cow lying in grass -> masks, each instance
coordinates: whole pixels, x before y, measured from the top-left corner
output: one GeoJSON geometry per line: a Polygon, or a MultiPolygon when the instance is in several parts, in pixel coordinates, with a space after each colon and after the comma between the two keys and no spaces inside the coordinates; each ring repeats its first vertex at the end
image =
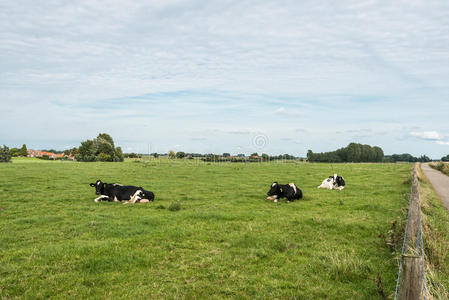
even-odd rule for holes
{"type": "Polygon", "coordinates": [[[90,183],[90,187],[91,186],[96,188],[96,194],[101,196],[93,200],[94,202],[105,201],[113,201],[118,202],[125,201],[125,203],[135,203],[137,202],[146,203],[150,202],[154,200],[154,194],[150,191],[145,191],[142,187],[130,186],[124,186],[116,183],[112,184],[105,183],[100,180],[97,180],[96,183],[90,183]]]}
{"type": "Polygon", "coordinates": [[[322,184],[317,187],[319,188],[323,188],[331,190],[334,189],[340,190],[344,189],[345,185],[345,182],[343,177],[336,174],[333,174],[335,175],[329,177],[324,180],[323,180],[322,184]]]}
{"type": "Polygon", "coordinates": [[[278,202],[278,200],[282,198],[286,198],[288,202],[303,198],[302,197],[302,192],[294,183],[290,183],[286,185],[279,184],[278,182],[274,182],[271,186],[271,187],[267,194],[267,199],[271,201],[278,202]]]}

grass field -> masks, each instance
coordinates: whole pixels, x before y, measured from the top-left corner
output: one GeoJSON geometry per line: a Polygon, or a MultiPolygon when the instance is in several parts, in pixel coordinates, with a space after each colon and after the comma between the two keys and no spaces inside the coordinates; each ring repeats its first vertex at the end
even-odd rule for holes
{"type": "Polygon", "coordinates": [[[393,295],[397,271],[396,253],[392,253],[379,234],[388,235],[394,220],[402,224],[410,186],[411,164],[321,164],[291,163],[215,164],[179,161],[104,163],[48,162],[26,159],[0,165],[0,298],[169,298],[248,298],[345,299],[379,299],[376,283],[378,272],[382,277],[383,287],[387,296],[393,295]],[[156,193],[155,203],[150,204],[124,205],[120,203],[94,203],[95,194],[89,183],[97,180],[142,186],[156,193]],[[274,180],[285,183],[294,181],[304,192],[305,199],[291,203],[265,201],[266,193],[274,180]],[[348,186],[342,191],[317,190],[317,185],[334,171],[344,176],[348,186]],[[169,205],[179,200],[183,209],[177,211],[168,210],[169,205]]]}

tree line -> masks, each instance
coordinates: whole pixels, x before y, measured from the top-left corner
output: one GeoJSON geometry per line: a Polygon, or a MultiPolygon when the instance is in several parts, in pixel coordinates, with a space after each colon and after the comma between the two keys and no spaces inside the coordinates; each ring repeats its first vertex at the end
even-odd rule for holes
{"type": "MultiPolygon", "coordinates": [[[[428,162],[432,161],[429,157],[425,155],[421,155],[420,157],[415,157],[410,154],[406,153],[402,154],[398,154],[388,155],[384,157],[384,162],[428,162]]],[[[442,160],[444,158],[443,156],[442,160]]]]}
{"type": "MultiPolygon", "coordinates": [[[[428,162],[432,161],[428,156],[424,155],[417,157],[407,153],[401,154],[384,155],[383,149],[377,146],[364,145],[356,143],[351,143],[347,146],[334,151],[328,152],[315,153],[310,150],[306,153],[308,162],[428,162]]],[[[43,151],[57,153],[64,153],[65,157],[74,156],[77,161],[123,161],[124,157],[135,158],[140,158],[142,155],[134,153],[123,154],[121,147],[115,147],[112,137],[106,133],[100,133],[95,139],[83,141],[79,147],[62,151],[58,151],[53,149],[43,151]]],[[[252,153],[249,157],[242,154],[232,156],[226,152],[221,155],[214,154],[186,153],[182,151],[175,152],[171,150],[166,154],[160,154],[172,159],[188,159],[199,158],[204,161],[213,162],[254,162],[280,160],[293,160],[298,158],[288,154],[273,156],[264,153],[259,156],[258,153],[252,153]]],[[[21,148],[13,148],[9,149],[6,145],[0,148],[0,162],[7,162],[11,160],[11,157],[22,156],[26,157],[28,153],[26,144],[23,144],[21,148]]],[[[449,161],[449,154],[441,158],[442,161],[449,161]]],[[[160,155],[157,153],[150,154],[156,158],[160,155]]]]}
{"type": "Polygon", "coordinates": [[[351,143],[347,146],[334,151],[329,152],[313,153],[312,150],[308,150],[307,154],[307,158],[309,162],[382,162],[384,157],[384,153],[381,147],[376,146],[364,145],[356,143],[351,143]]]}

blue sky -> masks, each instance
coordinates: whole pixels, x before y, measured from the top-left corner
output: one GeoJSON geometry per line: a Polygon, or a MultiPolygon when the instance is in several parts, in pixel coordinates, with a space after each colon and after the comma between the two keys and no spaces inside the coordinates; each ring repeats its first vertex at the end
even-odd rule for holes
{"type": "Polygon", "coordinates": [[[386,153],[426,154],[436,159],[449,153],[449,1],[205,1],[172,0],[160,1],[7,1],[0,1],[0,143],[13,147],[26,143],[29,148],[50,148],[63,149],[79,145],[82,140],[95,137],[99,132],[108,132],[126,152],[165,152],[169,150],[208,153],[287,153],[304,156],[309,148],[316,152],[333,150],[346,145],[351,141],[381,146],[386,153]]]}

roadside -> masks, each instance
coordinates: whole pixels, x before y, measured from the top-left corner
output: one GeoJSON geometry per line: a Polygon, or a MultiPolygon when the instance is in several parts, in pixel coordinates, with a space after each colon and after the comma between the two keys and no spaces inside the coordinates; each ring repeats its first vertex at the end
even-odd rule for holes
{"type": "MultiPolygon", "coordinates": [[[[423,233],[426,261],[426,277],[428,289],[433,299],[449,299],[449,242],[449,216],[447,208],[444,207],[442,201],[435,191],[430,181],[431,172],[424,172],[429,169],[435,171],[425,164],[420,164],[420,168],[418,168],[419,188],[421,207],[422,211],[423,233]]],[[[437,175],[445,176],[437,171],[437,175]]]]}
{"type": "Polygon", "coordinates": [[[446,209],[449,211],[449,176],[445,175],[439,171],[432,168],[427,163],[420,166],[425,175],[428,179],[432,185],[436,193],[437,193],[446,209]]]}

